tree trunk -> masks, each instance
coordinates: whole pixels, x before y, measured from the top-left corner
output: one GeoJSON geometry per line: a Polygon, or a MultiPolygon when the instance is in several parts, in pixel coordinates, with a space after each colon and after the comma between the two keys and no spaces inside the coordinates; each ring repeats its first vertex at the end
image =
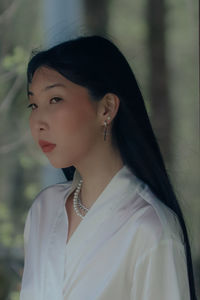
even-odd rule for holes
{"type": "Polygon", "coordinates": [[[96,0],[84,0],[84,6],[85,14],[84,12],[85,17],[85,21],[89,34],[95,34],[106,35],[107,31],[108,24],[109,14],[108,10],[110,2],[109,0],[100,0],[102,1],[96,0]]]}
{"type": "Polygon", "coordinates": [[[165,16],[166,12],[165,5],[165,0],[148,0],[147,11],[148,33],[149,70],[149,93],[151,104],[151,114],[152,124],[165,161],[170,162],[171,160],[171,115],[169,94],[168,79],[168,75],[166,53],[166,33],[165,16]]]}

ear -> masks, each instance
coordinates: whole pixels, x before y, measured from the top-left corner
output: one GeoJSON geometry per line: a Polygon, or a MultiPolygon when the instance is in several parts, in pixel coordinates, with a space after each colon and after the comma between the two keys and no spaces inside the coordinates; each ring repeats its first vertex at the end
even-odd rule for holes
{"type": "Polygon", "coordinates": [[[103,124],[104,126],[104,121],[106,121],[108,125],[109,124],[110,124],[116,115],[118,111],[120,103],[120,99],[119,98],[116,94],[112,93],[107,93],[102,99],[99,103],[98,101],[99,106],[98,107],[98,116],[102,126],[103,124]],[[109,121],[108,118],[108,117],[110,117],[109,121]]]}

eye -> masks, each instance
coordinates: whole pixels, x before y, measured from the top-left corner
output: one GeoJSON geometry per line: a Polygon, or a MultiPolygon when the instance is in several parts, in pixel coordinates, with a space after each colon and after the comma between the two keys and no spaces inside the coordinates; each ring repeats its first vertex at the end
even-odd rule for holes
{"type": "Polygon", "coordinates": [[[54,97],[49,101],[56,100],[56,103],[62,100],[62,99],[58,97],[54,97]]]}
{"type": "MultiPolygon", "coordinates": [[[[50,100],[51,103],[54,99],[55,100],[55,104],[56,103],[62,100],[62,99],[58,97],[54,97],[51,99],[50,100]]],[[[34,110],[36,109],[32,107],[37,105],[33,103],[30,104],[26,107],[28,108],[32,108],[32,110],[34,110]]]]}
{"type": "Polygon", "coordinates": [[[32,108],[32,110],[34,110],[33,107],[33,105],[36,105],[33,103],[31,104],[30,104],[26,107],[28,108],[32,108]]]}

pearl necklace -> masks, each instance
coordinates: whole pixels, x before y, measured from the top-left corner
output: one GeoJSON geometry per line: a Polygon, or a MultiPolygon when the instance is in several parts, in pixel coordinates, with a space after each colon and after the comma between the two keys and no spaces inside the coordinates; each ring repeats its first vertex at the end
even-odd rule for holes
{"type": "Polygon", "coordinates": [[[81,217],[83,220],[85,216],[81,214],[81,211],[80,213],[79,208],[85,210],[83,211],[87,213],[88,212],[88,208],[85,207],[81,202],[80,198],[78,197],[82,184],[83,180],[81,179],[78,184],[78,187],[76,189],[75,194],[74,192],[73,203],[74,209],[77,215],[81,217]]]}

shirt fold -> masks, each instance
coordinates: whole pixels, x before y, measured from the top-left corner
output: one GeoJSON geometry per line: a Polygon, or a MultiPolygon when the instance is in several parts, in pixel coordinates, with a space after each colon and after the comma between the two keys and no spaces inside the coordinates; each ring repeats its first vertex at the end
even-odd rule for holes
{"type": "Polygon", "coordinates": [[[138,300],[165,299],[179,300],[184,295],[184,300],[189,299],[189,291],[183,235],[181,228],[175,213],[158,199],[146,184],[132,173],[128,166],[124,165],[113,177],[91,207],[66,244],[68,229],[68,218],[65,205],[69,195],[76,188],[81,176],[76,169],[73,181],[53,185],[42,190],[35,199],[28,213],[24,231],[25,262],[20,295],[20,300],[108,300],[112,299],[119,300],[138,300]],[[161,296],[162,291],[166,294],[165,298],[153,297],[157,295],[161,296]],[[147,252],[155,248],[155,251],[147,252]]]}

